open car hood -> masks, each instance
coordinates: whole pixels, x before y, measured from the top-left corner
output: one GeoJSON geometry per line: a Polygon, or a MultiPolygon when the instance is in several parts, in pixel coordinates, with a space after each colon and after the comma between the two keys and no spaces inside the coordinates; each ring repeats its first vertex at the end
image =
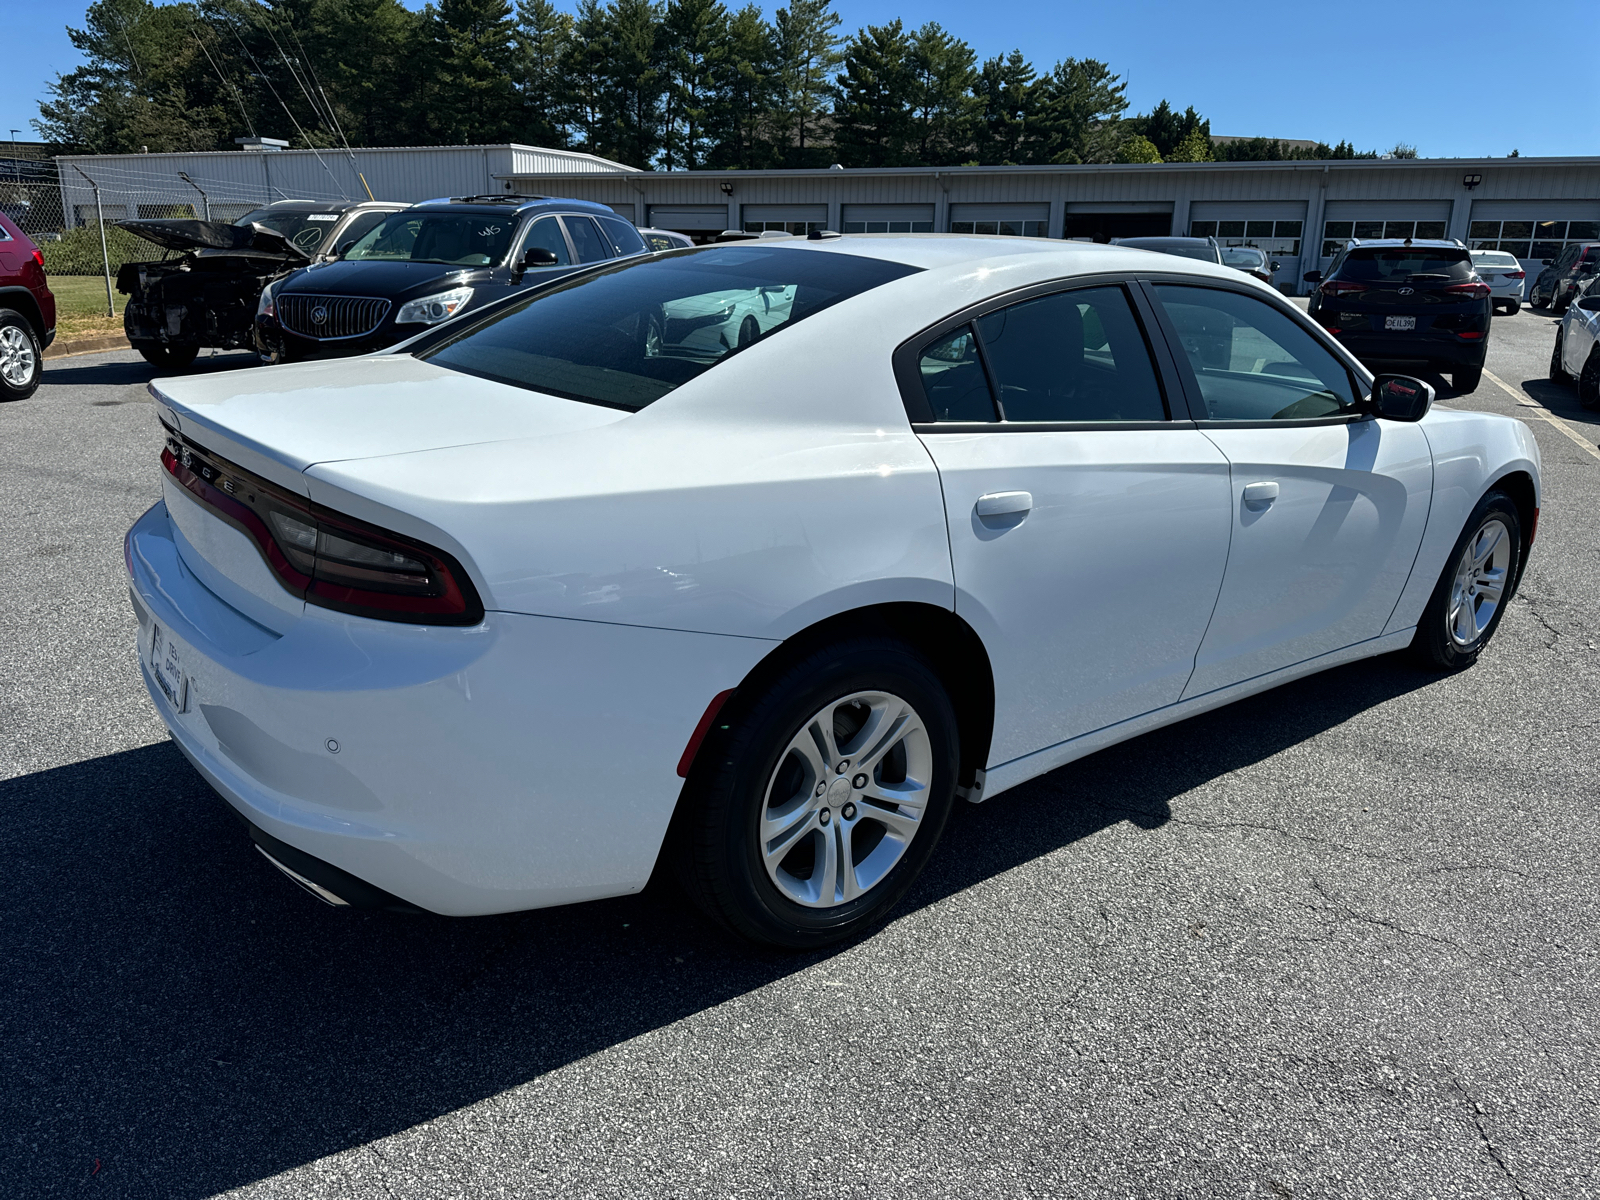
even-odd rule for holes
{"type": "Polygon", "coordinates": [[[244,226],[193,219],[146,219],[115,222],[116,226],[166,249],[179,250],[207,250],[262,253],[308,263],[311,257],[280,234],[259,223],[244,226]]]}

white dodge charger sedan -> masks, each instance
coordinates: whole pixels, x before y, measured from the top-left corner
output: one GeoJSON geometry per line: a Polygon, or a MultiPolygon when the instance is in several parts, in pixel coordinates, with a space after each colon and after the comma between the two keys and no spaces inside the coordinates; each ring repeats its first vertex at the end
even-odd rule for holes
{"type": "Polygon", "coordinates": [[[595,268],[372,356],[156,382],[165,493],[125,540],[143,669],[153,700],[183,753],[241,816],[261,853],[325,901],[462,915],[526,909],[638,891],[662,860],[713,917],[750,939],[801,948],[848,936],[882,917],[929,859],[955,799],[980,800],[1113,743],[1328,667],[1408,647],[1442,669],[1470,665],[1493,634],[1526,562],[1540,508],[1538,449],[1524,424],[1490,414],[1431,409],[1432,389],[1405,376],[1374,377],[1289,302],[1233,269],[1130,249],[1043,240],[829,235],[701,247],[595,268]]]}

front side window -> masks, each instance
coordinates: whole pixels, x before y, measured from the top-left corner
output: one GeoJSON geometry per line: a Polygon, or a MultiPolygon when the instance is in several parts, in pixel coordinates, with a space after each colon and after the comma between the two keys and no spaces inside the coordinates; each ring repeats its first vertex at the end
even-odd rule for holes
{"type": "Polygon", "coordinates": [[[362,213],[355,217],[339,235],[340,244],[347,244],[354,241],[358,241],[385,219],[389,214],[380,211],[362,213]]]}
{"type": "Polygon", "coordinates": [[[918,270],[900,263],[751,242],[743,246],[711,246],[663,257],[635,258],[551,286],[501,310],[443,342],[418,351],[419,356],[439,366],[567,398],[631,410],[642,408],[754,343],[774,335],[835,304],[918,270]]]}
{"type": "Polygon", "coordinates": [[[563,219],[576,251],[579,263],[593,263],[616,257],[607,240],[603,238],[594,222],[586,217],[568,216],[563,219]]]}
{"type": "Polygon", "coordinates": [[[1159,284],[1155,287],[1195,376],[1208,419],[1223,421],[1259,421],[1322,418],[1353,412],[1357,400],[1350,376],[1341,362],[1293,319],[1262,300],[1230,291],[1187,285],[1159,284]]]}
{"type": "Polygon", "coordinates": [[[359,239],[345,256],[346,260],[399,261],[422,262],[461,266],[491,266],[501,263],[510,247],[516,226],[516,219],[494,214],[488,215],[440,212],[417,212],[408,210],[390,215],[378,226],[359,239]]]}
{"type": "Polygon", "coordinates": [[[1125,293],[1117,285],[1069,291],[1022,302],[983,316],[975,323],[998,390],[1002,419],[1011,422],[1165,421],[1167,414],[1150,355],[1125,293]]]}
{"type": "Polygon", "coordinates": [[[562,266],[571,265],[571,256],[559,222],[555,217],[545,217],[532,222],[524,243],[523,254],[532,249],[544,249],[550,251],[555,257],[555,265],[562,266]]]}

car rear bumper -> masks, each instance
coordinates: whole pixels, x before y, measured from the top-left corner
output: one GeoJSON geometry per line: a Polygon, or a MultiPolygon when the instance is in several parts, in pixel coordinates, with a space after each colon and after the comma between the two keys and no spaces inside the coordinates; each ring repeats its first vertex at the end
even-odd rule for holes
{"type": "Polygon", "coordinates": [[[1365,363],[1425,362],[1438,365],[1467,367],[1482,366],[1486,359],[1488,336],[1470,340],[1446,333],[1401,334],[1377,332],[1342,333],[1335,335],[1337,340],[1365,363]]]}
{"type": "Polygon", "coordinates": [[[353,617],[307,606],[303,617],[284,617],[270,630],[225,603],[186,567],[188,545],[160,503],[132,526],[126,548],[142,672],[153,702],[184,755],[249,824],[290,847],[418,908],[451,916],[516,911],[638,891],[649,877],[681,786],[676,765],[709,698],[733,686],[771,646],[765,641],[494,612],[474,628],[418,626],[353,617]],[[183,684],[169,697],[147,661],[154,625],[176,652],[183,684]]]}

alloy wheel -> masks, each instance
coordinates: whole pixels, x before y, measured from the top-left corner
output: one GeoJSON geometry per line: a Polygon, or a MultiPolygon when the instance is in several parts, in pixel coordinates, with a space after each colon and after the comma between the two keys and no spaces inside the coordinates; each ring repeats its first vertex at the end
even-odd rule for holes
{"type": "Polygon", "coordinates": [[[918,833],[932,794],[934,755],[924,722],[908,702],[888,692],[863,691],[834,700],[803,723],[780,756],[767,787],[760,816],[758,852],[770,880],[787,899],[809,908],[826,909],[848,904],[867,893],[891,872],[918,833]]]}
{"type": "Polygon", "coordinates": [[[37,366],[37,359],[32,340],[24,329],[16,325],[8,325],[0,329],[0,375],[8,385],[19,390],[30,385],[37,366]]]}
{"type": "Polygon", "coordinates": [[[1509,527],[1498,517],[1490,517],[1467,543],[1457,567],[1446,612],[1446,621],[1452,641],[1460,648],[1471,647],[1480,640],[1492,622],[1506,591],[1514,548],[1509,527]]]}

